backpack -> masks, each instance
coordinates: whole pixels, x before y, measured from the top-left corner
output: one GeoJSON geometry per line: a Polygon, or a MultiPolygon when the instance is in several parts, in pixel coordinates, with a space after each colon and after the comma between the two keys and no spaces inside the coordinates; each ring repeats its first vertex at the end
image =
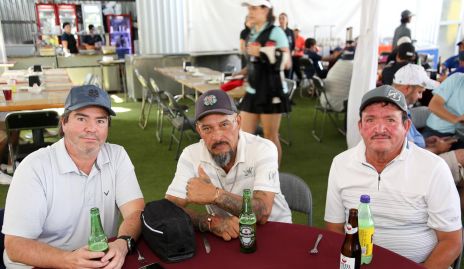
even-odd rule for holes
{"type": "Polygon", "coordinates": [[[165,199],[161,199],[147,203],[144,210],[141,215],[142,227],[142,236],[152,251],[154,251],[158,257],[167,262],[178,262],[193,257],[195,253],[196,246],[194,229],[189,215],[181,208],[170,201],[165,199]]]}

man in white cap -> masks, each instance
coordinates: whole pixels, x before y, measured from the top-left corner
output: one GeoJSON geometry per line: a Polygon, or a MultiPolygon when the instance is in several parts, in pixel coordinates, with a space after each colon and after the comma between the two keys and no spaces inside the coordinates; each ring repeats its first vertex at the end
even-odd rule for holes
{"type": "MultiPolygon", "coordinates": [[[[455,182],[457,184],[461,181],[463,176],[462,165],[464,165],[464,150],[462,149],[454,150],[450,151],[451,145],[457,141],[454,137],[447,137],[429,136],[426,140],[416,128],[412,122],[408,133],[408,140],[412,141],[418,146],[426,149],[438,155],[444,159],[450,168],[455,182]]],[[[415,104],[418,100],[422,98],[422,94],[426,88],[433,89],[437,87],[438,83],[430,79],[425,71],[421,66],[413,64],[408,64],[397,71],[394,78],[393,87],[400,91],[405,95],[408,106],[415,104]]],[[[460,195],[462,201],[461,188],[459,188],[460,195]]],[[[411,118],[409,110],[407,115],[411,118]]]]}
{"type": "Polygon", "coordinates": [[[396,28],[394,34],[392,45],[394,50],[398,45],[398,41],[401,37],[406,36],[410,38],[411,40],[411,30],[407,27],[407,23],[410,23],[413,15],[411,11],[407,10],[403,10],[401,14],[401,25],[396,28]]]}

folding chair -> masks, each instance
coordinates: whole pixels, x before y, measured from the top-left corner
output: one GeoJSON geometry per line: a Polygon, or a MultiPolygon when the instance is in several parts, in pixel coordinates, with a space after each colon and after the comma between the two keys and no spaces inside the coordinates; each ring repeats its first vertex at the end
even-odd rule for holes
{"type": "Polygon", "coordinates": [[[300,70],[299,71],[301,74],[302,79],[301,79],[299,87],[300,91],[300,97],[303,97],[303,92],[306,88],[306,91],[310,97],[312,97],[316,95],[315,85],[314,84],[312,80],[312,77],[308,77],[306,71],[311,69],[310,73],[316,74],[316,71],[314,67],[313,62],[310,58],[304,57],[303,57],[299,59],[300,66],[300,70]]]}
{"type": "Polygon", "coordinates": [[[196,134],[195,124],[193,119],[187,116],[185,107],[180,105],[174,97],[170,92],[164,91],[163,94],[168,101],[168,110],[169,114],[168,118],[172,125],[172,128],[170,137],[170,141],[168,149],[171,150],[172,148],[173,141],[177,142],[177,147],[175,156],[175,160],[178,160],[180,153],[180,149],[184,135],[184,131],[190,130],[196,134]],[[180,133],[178,138],[176,135],[176,131],[180,133]]]}
{"type": "Polygon", "coordinates": [[[138,69],[135,69],[134,72],[138,80],[142,87],[142,101],[141,110],[139,118],[139,126],[141,129],[145,129],[147,125],[152,106],[153,100],[153,95],[149,88],[145,79],[139,72],[138,69]]]}
{"type": "Polygon", "coordinates": [[[279,173],[279,176],[281,191],[285,198],[291,210],[292,210],[304,213],[307,215],[307,225],[310,226],[312,225],[312,196],[311,191],[308,185],[299,177],[295,175],[288,173],[279,173]]]}
{"type": "MultiPolygon", "coordinates": [[[[281,142],[289,146],[291,146],[291,126],[290,115],[290,111],[286,113],[283,113],[283,115],[287,120],[287,138],[284,138],[284,137],[280,135],[279,138],[281,142]]],[[[291,102],[293,98],[294,93],[296,88],[296,82],[293,80],[289,79],[285,79],[285,83],[287,84],[287,88],[288,90],[287,94],[289,97],[289,101],[291,102]]]]}
{"type": "Polygon", "coordinates": [[[340,114],[344,114],[346,118],[346,107],[341,111],[335,111],[329,101],[326,94],[323,81],[317,76],[313,76],[312,80],[314,81],[316,91],[317,91],[319,96],[320,96],[319,100],[319,104],[316,105],[313,119],[313,123],[312,134],[316,141],[321,142],[324,134],[324,129],[327,116],[332,123],[336,127],[337,131],[343,135],[346,135],[346,133],[343,126],[338,123],[340,114]],[[320,128],[319,135],[317,131],[318,123],[318,116],[319,112],[322,113],[322,122],[320,128]],[[325,105],[321,103],[321,97],[326,101],[325,105]]]}
{"type": "Polygon", "coordinates": [[[151,91],[153,91],[153,96],[157,103],[156,127],[155,134],[158,141],[160,144],[162,141],[163,127],[163,123],[164,115],[169,113],[169,109],[168,100],[164,94],[163,96],[164,91],[160,90],[158,86],[153,78],[150,78],[151,91]]]}
{"type": "Polygon", "coordinates": [[[8,113],[5,119],[6,130],[8,137],[8,143],[9,157],[13,165],[13,171],[15,168],[16,160],[22,159],[32,152],[38,149],[46,146],[50,144],[44,142],[43,130],[46,128],[57,128],[59,121],[59,114],[55,111],[25,111],[21,112],[16,112],[8,113]],[[32,130],[33,134],[33,142],[25,145],[13,145],[12,134],[13,131],[20,131],[23,130],[32,130]]]}

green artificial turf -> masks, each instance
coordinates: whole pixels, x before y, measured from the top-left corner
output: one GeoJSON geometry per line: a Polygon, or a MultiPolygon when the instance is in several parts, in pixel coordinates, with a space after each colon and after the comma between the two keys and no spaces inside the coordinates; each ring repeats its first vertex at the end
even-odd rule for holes
{"type": "MultiPolygon", "coordinates": [[[[345,138],[341,134],[337,133],[329,121],[326,122],[324,141],[320,143],[316,142],[311,134],[312,121],[316,100],[309,97],[299,97],[297,92],[294,99],[295,103],[291,115],[292,143],[291,147],[282,144],[283,152],[281,171],[295,174],[301,177],[310,187],[313,195],[313,226],[322,227],[328,174],[332,158],[346,148],[345,138]]],[[[170,128],[169,122],[165,121],[163,143],[158,143],[155,137],[155,120],[156,106],[153,107],[147,128],[143,131],[137,124],[140,111],[140,103],[131,102],[127,103],[113,103],[113,108],[124,108],[128,112],[119,112],[112,120],[110,129],[109,142],[124,146],[133,162],[138,179],[146,201],[162,198],[175,173],[176,163],[174,159],[175,150],[168,151],[170,128]]],[[[8,186],[0,186],[0,207],[4,207],[8,186]]],[[[294,213],[294,223],[306,223],[305,215],[298,213],[294,213]]],[[[193,102],[187,99],[182,101],[191,108],[189,113],[193,113],[193,102]]],[[[282,132],[286,133],[286,120],[285,117],[282,121],[282,132]]],[[[192,140],[184,139],[183,146],[196,142],[192,140]]]]}

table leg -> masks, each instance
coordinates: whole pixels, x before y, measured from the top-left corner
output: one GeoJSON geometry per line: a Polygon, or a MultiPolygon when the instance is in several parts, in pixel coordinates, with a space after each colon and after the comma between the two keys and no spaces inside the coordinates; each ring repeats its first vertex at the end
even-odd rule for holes
{"type": "Polygon", "coordinates": [[[125,102],[128,102],[128,93],[126,85],[126,78],[125,63],[121,63],[123,64],[119,64],[119,69],[121,77],[121,81],[124,94],[125,98],[125,102]]]}

